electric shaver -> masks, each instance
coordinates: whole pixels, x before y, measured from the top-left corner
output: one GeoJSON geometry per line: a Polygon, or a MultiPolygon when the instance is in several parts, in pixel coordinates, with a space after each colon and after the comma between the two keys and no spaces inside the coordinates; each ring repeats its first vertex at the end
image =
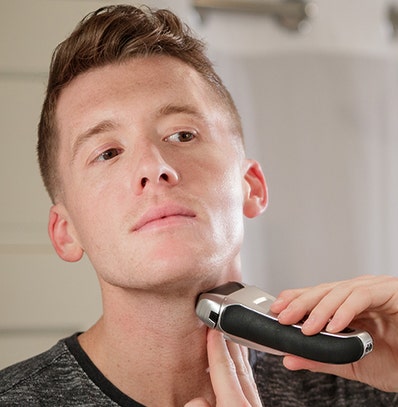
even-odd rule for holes
{"type": "Polygon", "coordinates": [[[333,364],[345,364],[357,361],[373,350],[373,340],[368,332],[349,327],[338,333],[331,333],[324,331],[311,336],[304,335],[301,330],[303,322],[292,325],[283,325],[278,322],[277,315],[270,311],[271,304],[275,301],[274,297],[254,286],[247,285],[237,282],[230,282],[199,295],[196,306],[196,312],[199,318],[210,328],[216,329],[222,332],[225,338],[232,341],[256,350],[281,355],[291,354],[316,361],[333,364]]]}

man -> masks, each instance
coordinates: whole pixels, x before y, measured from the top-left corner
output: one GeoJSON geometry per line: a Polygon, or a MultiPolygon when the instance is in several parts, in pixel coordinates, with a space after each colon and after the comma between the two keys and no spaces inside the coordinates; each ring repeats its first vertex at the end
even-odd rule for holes
{"type": "Polygon", "coordinates": [[[203,52],[203,47],[171,12],[120,6],[101,9],[84,19],[68,39],[57,48],[52,62],[47,92],[39,127],[38,153],[43,179],[53,202],[49,220],[49,234],[57,254],[66,261],[78,261],[85,252],[94,266],[102,290],[103,315],[88,331],[61,341],[47,352],[2,371],[0,382],[0,404],[39,406],[261,406],[260,396],[265,405],[356,405],[367,402],[371,405],[391,405],[398,402],[394,392],[398,391],[398,316],[397,279],[386,277],[369,277],[307,289],[282,292],[273,308],[282,323],[291,324],[310,314],[303,329],[306,334],[318,333],[327,322],[329,331],[337,332],[355,320],[355,325],[368,329],[375,338],[375,351],[360,362],[346,366],[329,366],[289,356],[284,359],[285,369],[279,357],[258,354],[254,364],[257,386],[253,377],[246,350],[223,339],[216,331],[208,331],[195,315],[195,300],[200,292],[231,280],[241,280],[239,253],[243,235],[243,216],[254,217],[263,212],[267,203],[267,189],[259,163],[245,158],[239,117],[231,98],[203,52]],[[304,369],[336,374],[352,381],[328,375],[294,371],[304,369]]]}

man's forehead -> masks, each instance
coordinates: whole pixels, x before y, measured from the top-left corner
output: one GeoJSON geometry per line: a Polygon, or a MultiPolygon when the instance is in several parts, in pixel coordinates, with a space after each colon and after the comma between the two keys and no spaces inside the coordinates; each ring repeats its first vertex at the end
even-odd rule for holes
{"type": "Polygon", "coordinates": [[[113,91],[119,94],[125,90],[127,91],[131,90],[136,92],[145,91],[148,87],[152,93],[163,92],[168,89],[172,91],[178,87],[183,88],[185,93],[191,93],[196,92],[200,89],[207,95],[211,94],[211,87],[197,71],[187,64],[175,58],[166,56],[152,56],[144,58],[133,58],[121,63],[114,63],[92,69],[82,73],[77,76],[61,90],[58,100],[58,106],[64,107],[63,104],[76,103],[80,102],[84,103],[88,98],[90,102],[95,102],[97,96],[100,100],[104,98],[104,90],[110,97],[113,91]]]}
{"type": "Polygon", "coordinates": [[[68,83],[61,92],[62,93],[71,88],[86,86],[90,86],[92,82],[100,88],[104,82],[101,78],[111,78],[112,83],[116,85],[122,83],[126,86],[140,86],[152,81],[172,84],[173,80],[179,79],[181,81],[206,87],[208,86],[207,81],[205,81],[201,74],[190,65],[177,58],[161,55],[152,55],[154,56],[137,57],[133,57],[120,62],[114,62],[101,66],[92,68],[79,74],[68,83]],[[129,77],[129,83],[123,82],[125,77],[129,77]]]}
{"type": "Polygon", "coordinates": [[[194,104],[205,99],[209,102],[216,99],[215,93],[201,75],[188,65],[172,57],[149,57],[145,58],[133,59],[123,63],[113,64],[91,70],[81,74],[75,78],[61,91],[58,101],[56,116],[58,123],[69,125],[73,115],[77,121],[83,120],[89,109],[95,109],[98,104],[99,108],[112,103],[112,97],[119,100],[125,96],[130,101],[134,96],[138,98],[143,97],[143,102],[149,102],[156,105],[158,97],[160,106],[159,114],[168,114],[182,112],[198,115],[200,109],[194,104]],[[159,100],[163,94],[169,101],[159,100]]]}

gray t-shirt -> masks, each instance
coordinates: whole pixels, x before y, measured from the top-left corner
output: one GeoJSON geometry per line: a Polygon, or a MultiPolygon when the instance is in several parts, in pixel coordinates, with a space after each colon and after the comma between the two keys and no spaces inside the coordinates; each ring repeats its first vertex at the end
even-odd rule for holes
{"type": "MultiPolygon", "coordinates": [[[[61,406],[73,407],[78,406],[117,406],[142,407],[142,405],[124,394],[102,375],[80,346],[76,334],[58,342],[54,347],[42,354],[7,368],[0,372],[0,406],[56,407],[61,406]]],[[[318,374],[304,371],[290,372],[282,366],[280,357],[252,352],[251,359],[258,387],[264,406],[290,407],[327,406],[339,407],[348,406],[398,406],[398,393],[385,393],[360,383],[346,380],[330,375],[318,374]]]]}

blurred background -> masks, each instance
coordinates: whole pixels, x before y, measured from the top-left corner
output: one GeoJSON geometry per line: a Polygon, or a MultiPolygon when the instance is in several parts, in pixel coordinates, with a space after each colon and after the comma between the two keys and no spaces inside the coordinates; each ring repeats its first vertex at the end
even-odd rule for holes
{"type": "MultiPolygon", "coordinates": [[[[322,0],[306,1],[272,0],[239,1],[149,0],[144,4],[172,9],[207,42],[211,59],[233,95],[242,115],[248,155],[260,161],[268,182],[270,201],[266,213],[259,219],[246,221],[246,239],[243,250],[244,281],[257,285],[275,295],[283,288],[304,286],[366,274],[398,274],[398,57],[398,0],[322,0]]],[[[79,20],[89,12],[111,2],[97,0],[0,0],[0,138],[3,154],[0,166],[0,368],[46,349],[59,338],[89,327],[101,314],[99,290],[94,272],[86,259],[76,264],[65,263],[56,256],[47,237],[47,217],[50,204],[40,178],[35,155],[36,131],[52,51],[72,30],[79,20]]],[[[143,2],[123,1],[137,5],[143,2]]]]}

